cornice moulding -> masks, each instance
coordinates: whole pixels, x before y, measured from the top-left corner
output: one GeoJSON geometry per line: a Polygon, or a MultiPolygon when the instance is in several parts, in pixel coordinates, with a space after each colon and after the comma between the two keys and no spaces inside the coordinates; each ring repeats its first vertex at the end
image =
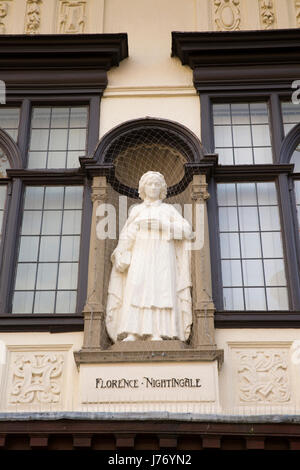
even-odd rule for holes
{"type": "Polygon", "coordinates": [[[106,72],[113,66],[118,66],[120,62],[128,56],[128,42],[126,33],[118,34],[84,34],[67,35],[63,34],[49,35],[0,35],[0,79],[4,80],[8,86],[8,92],[10,87],[21,86],[47,87],[52,85],[77,86],[88,86],[92,84],[103,90],[107,84],[106,72]]]}

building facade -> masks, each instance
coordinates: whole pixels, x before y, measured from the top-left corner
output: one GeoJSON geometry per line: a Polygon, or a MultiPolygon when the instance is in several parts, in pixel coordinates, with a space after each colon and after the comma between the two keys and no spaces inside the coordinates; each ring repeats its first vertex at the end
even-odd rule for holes
{"type": "Polygon", "coordinates": [[[8,0],[0,4],[0,77],[3,94],[0,106],[0,276],[0,446],[5,449],[51,448],[134,449],[300,449],[300,241],[299,237],[300,173],[300,1],[292,0],[8,0]],[[148,170],[160,171],[166,177],[169,201],[190,220],[197,237],[191,253],[193,316],[192,333],[187,343],[171,341],[111,344],[105,328],[105,313],[112,252],[131,205],[139,202],[137,192],[139,177],[148,170]]]}

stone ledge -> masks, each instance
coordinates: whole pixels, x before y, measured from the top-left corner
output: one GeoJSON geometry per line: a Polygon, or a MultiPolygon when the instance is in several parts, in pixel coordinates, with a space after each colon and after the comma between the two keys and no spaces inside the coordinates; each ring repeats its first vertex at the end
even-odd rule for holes
{"type": "Polygon", "coordinates": [[[187,349],[167,350],[165,347],[160,349],[148,351],[144,350],[117,350],[83,349],[77,352],[73,352],[77,366],[81,364],[121,363],[125,362],[129,363],[136,362],[187,362],[191,361],[206,362],[218,361],[218,368],[220,369],[223,363],[224,357],[224,350],[214,349],[200,350],[185,348],[187,349]]]}

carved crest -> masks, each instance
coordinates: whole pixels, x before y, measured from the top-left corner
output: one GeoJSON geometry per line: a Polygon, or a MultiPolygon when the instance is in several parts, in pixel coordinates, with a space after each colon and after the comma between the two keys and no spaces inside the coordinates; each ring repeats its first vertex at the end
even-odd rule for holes
{"type": "Polygon", "coordinates": [[[214,20],[218,30],[225,30],[230,31],[235,30],[239,30],[240,25],[241,21],[240,6],[240,0],[214,0],[214,4],[215,8],[214,15],[215,19],[214,20]]]}

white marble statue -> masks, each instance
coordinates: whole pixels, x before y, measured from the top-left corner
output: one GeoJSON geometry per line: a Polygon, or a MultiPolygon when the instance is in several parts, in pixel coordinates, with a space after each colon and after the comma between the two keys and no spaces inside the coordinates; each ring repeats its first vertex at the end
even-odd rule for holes
{"type": "Polygon", "coordinates": [[[163,203],[167,192],[167,185],[162,174],[153,171],[149,171],[141,177],[139,184],[139,195],[143,202],[133,207],[120,235],[118,244],[111,257],[113,265],[109,284],[106,319],[106,325],[109,336],[114,341],[155,340],[178,339],[185,341],[189,338],[192,321],[190,258],[189,241],[192,237],[192,230],[190,225],[171,204],[163,203]]]}

